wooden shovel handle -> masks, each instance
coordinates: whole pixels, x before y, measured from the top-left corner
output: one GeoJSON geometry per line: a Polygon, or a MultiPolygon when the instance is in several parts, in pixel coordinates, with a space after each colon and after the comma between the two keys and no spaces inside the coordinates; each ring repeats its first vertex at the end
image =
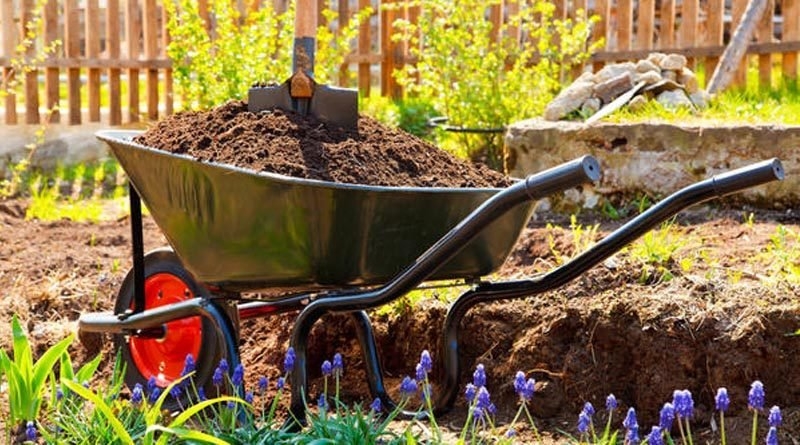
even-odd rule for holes
{"type": "Polygon", "coordinates": [[[317,6],[317,0],[296,0],[295,23],[295,38],[315,38],[316,35],[318,15],[317,6]]]}

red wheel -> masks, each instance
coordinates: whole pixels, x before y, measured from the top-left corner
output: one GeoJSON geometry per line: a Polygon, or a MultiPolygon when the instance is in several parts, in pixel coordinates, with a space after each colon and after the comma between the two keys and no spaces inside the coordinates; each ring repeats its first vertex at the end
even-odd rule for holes
{"type": "MultiPolygon", "coordinates": [[[[130,353],[133,363],[142,375],[156,376],[156,382],[159,387],[166,387],[173,381],[181,377],[187,355],[191,355],[194,360],[198,359],[202,344],[203,323],[200,316],[173,321],[165,324],[165,335],[158,339],[130,337],[129,342],[130,353]]],[[[150,309],[187,300],[195,297],[188,284],[179,277],[171,274],[162,272],[147,277],[145,281],[145,308],[150,309]]]]}
{"type": "MultiPolygon", "coordinates": [[[[152,376],[162,390],[181,377],[187,355],[191,355],[195,362],[194,386],[198,387],[209,387],[215,369],[221,357],[221,351],[212,322],[200,316],[195,316],[169,322],[164,325],[164,335],[159,338],[115,335],[115,344],[126,366],[126,382],[130,388],[139,382],[145,387],[152,376]]],[[[145,257],[145,310],[173,304],[194,298],[208,296],[208,291],[197,283],[171,250],[163,249],[148,253],[145,257]]],[[[132,270],[126,277],[117,296],[114,312],[121,313],[133,307],[134,284],[132,270]]]]}

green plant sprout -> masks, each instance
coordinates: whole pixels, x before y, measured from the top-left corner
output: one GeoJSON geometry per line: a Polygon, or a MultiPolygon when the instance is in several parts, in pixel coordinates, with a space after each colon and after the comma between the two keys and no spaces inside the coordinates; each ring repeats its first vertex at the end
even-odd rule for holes
{"type": "MultiPolygon", "coordinates": [[[[598,236],[599,224],[594,224],[586,227],[577,221],[577,215],[573,214],[570,217],[570,232],[572,240],[573,256],[578,254],[588,249],[595,243],[598,236]]],[[[546,227],[549,230],[547,236],[549,248],[555,259],[557,265],[561,265],[567,262],[571,257],[566,255],[558,249],[553,231],[564,231],[564,229],[548,223],[546,227]]]]}
{"type": "MultiPolygon", "coordinates": [[[[673,220],[662,223],[659,229],[650,231],[646,233],[625,250],[631,259],[641,264],[642,268],[641,282],[646,283],[654,279],[658,281],[670,281],[674,276],[668,267],[676,261],[676,252],[687,244],[684,233],[676,228],[673,220]]],[[[681,270],[687,271],[692,265],[691,259],[687,261],[680,261],[681,270]]]]}
{"type": "Polygon", "coordinates": [[[15,314],[12,319],[13,351],[13,360],[0,348],[0,370],[5,377],[8,387],[9,409],[9,421],[8,427],[15,427],[24,421],[34,421],[38,418],[46,388],[47,379],[60,357],[62,357],[75,337],[71,335],[52,346],[34,364],[32,351],[27,335],[15,314]]]}

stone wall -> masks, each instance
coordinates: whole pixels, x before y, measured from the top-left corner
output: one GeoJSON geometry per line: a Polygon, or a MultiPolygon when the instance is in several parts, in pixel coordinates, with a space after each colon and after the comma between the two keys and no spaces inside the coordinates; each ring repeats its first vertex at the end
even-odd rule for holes
{"type": "Polygon", "coordinates": [[[552,122],[541,119],[532,119],[512,124],[505,135],[506,169],[512,176],[521,177],[587,154],[596,156],[601,164],[603,176],[597,187],[588,187],[580,194],[567,195],[587,207],[596,206],[604,195],[624,195],[634,197],[645,193],[658,199],[691,183],[731,169],[772,157],[781,158],[786,172],[786,180],[750,189],[736,198],[758,206],[782,209],[800,207],[800,126],[750,125],[722,126],[700,125],[679,125],[644,123],[623,124],[599,123],[590,125],[572,122],[552,122]]]}

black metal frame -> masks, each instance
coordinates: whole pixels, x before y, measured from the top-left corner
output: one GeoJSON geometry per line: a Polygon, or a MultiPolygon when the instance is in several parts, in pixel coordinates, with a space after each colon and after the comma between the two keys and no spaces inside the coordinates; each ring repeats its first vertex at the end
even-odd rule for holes
{"type": "MultiPolygon", "coordinates": [[[[304,422],[307,387],[307,338],[313,325],[325,314],[334,312],[351,313],[367,367],[368,385],[371,393],[389,407],[397,406],[386,391],[383,381],[383,371],[369,317],[365,311],[388,303],[417,287],[456,254],[486,226],[515,206],[527,200],[535,200],[597,178],[600,169],[593,158],[585,157],[544,172],[530,176],[493,196],[427,250],[413,263],[386,284],[373,289],[297,294],[275,300],[243,303],[238,305],[240,319],[261,317],[300,309],[293,328],[291,343],[296,355],[295,368],[291,375],[291,413],[296,422],[304,422]]],[[[479,303],[532,296],[560,287],[583,273],[657,225],[689,206],[772,181],[783,179],[784,173],[780,160],[771,159],[701,181],[675,192],[566,263],[550,271],[525,280],[481,283],[460,296],[448,309],[442,333],[441,356],[444,360],[445,378],[434,404],[434,413],[442,413],[451,409],[458,392],[459,363],[458,358],[458,331],[460,322],[469,310],[479,303]]],[[[132,334],[156,330],[165,323],[181,318],[200,315],[211,320],[233,367],[240,362],[236,341],[237,329],[216,300],[229,297],[198,298],[144,311],[144,256],[140,197],[132,186],[130,190],[134,286],[134,310],[122,314],[92,313],[81,315],[78,328],[85,331],[132,334]]]]}

